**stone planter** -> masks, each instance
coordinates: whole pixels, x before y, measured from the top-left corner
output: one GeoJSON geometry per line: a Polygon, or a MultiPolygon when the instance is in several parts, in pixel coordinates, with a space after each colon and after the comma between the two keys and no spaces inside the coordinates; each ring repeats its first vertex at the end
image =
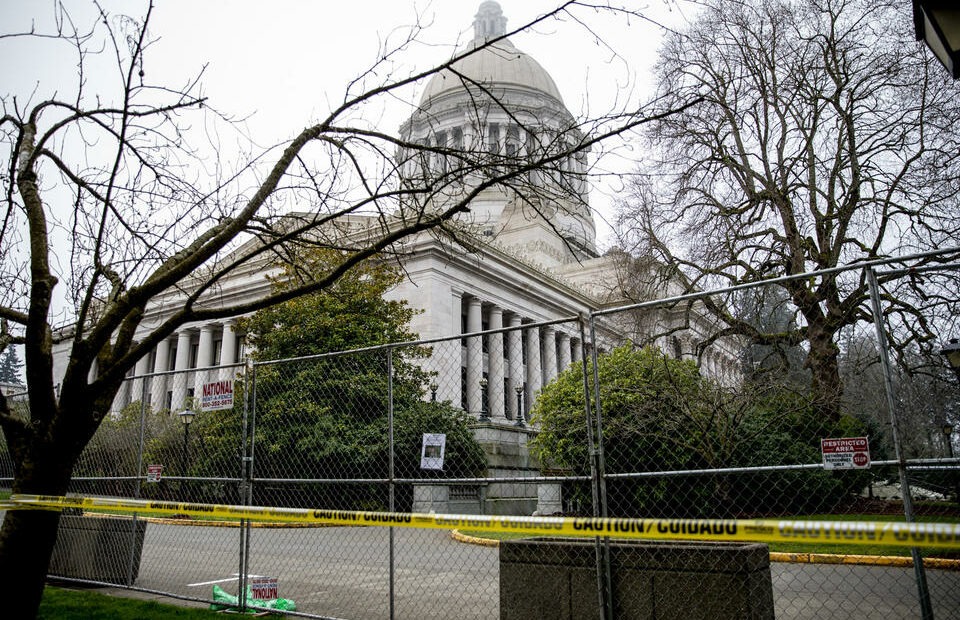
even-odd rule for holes
{"type": "Polygon", "coordinates": [[[49,575],[132,586],[138,575],[147,521],[130,518],[96,517],[63,514],[60,519],[57,542],[54,547],[48,571],[49,575]]]}
{"type": "MultiPolygon", "coordinates": [[[[774,618],[773,598],[768,549],[764,544],[735,543],[632,541],[610,541],[613,614],[619,620],[647,619],[652,620],[770,620],[774,618]]],[[[595,545],[592,539],[542,539],[503,540],[500,545],[500,618],[512,620],[540,618],[567,619],[599,617],[595,545]]]]}

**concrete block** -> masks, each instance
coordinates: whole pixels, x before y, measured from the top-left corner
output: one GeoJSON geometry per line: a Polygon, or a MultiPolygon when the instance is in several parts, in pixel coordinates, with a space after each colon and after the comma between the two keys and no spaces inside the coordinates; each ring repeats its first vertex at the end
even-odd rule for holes
{"type": "MultiPolygon", "coordinates": [[[[645,541],[610,541],[610,552],[614,617],[625,620],[772,620],[774,616],[769,554],[766,545],[750,543],[670,542],[645,541]]],[[[518,620],[548,617],[558,619],[595,618],[598,614],[598,594],[595,546],[592,540],[562,539],[525,539],[500,542],[501,619],[518,620]]]]}
{"type": "Polygon", "coordinates": [[[49,575],[128,585],[133,585],[138,575],[147,521],[128,518],[98,517],[72,515],[61,515],[57,539],[52,555],[48,571],[49,575]]]}

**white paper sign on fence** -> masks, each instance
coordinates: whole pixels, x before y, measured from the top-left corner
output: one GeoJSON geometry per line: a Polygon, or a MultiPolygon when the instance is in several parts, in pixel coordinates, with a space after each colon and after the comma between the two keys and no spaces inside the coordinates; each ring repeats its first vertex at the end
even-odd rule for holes
{"type": "Polygon", "coordinates": [[[421,458],[421,469],[436,470],[443,470],[446,434],[432,433],[423,433],[423,440],[421,458]]]}

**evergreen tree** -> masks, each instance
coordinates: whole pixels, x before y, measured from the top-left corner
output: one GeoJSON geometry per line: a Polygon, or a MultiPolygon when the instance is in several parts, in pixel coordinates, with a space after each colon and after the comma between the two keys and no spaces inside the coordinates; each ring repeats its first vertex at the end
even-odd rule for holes
{"type": "MultiPolygon", "coordinates": [[[[287,480],[324,479],[325,483],[282,486],[258,485],[257,501],[272,505],[303,505],[350,509],[386,509],[388,486],[365,481],[389,476],[388,393],[393,397],[395,473],[398,478],[435,477],[436,473],[419,470],[422,433],[442,433],[447,436],[443,476],[480,476],[486,468],[485,455],[471,433],[467,416],[447,402],[427,402],[425,396],[430,377],[417,362],[429,352],[417,346],[394,348],[390,365],[386,348],[329,356],[325,354],[417,340],[408,323],[415,312],[405,301],[390,301],[383,297],[402,277],[398,270],[382,263],[366,263],[342,276],[335,285],[323,291],[299,297],[239,320],[237,327],[253,350],[252,357],[259,362],[283,361],[258,365],[255,378],[256,401],[255,459],[256,477],[287,480]]],[[[236,440],[223,429],[240,427],[228,414],[197,419],[210,471],[220,471],[235,459],[236,440]]],[[[299,268],[314,272],[313,278],[338,262],[334,251],[313,250],[297,261],[299,268]]],[[[412,500],[412,486],[397,488],[397,509],[410,510],[412,500]]],[[[291,270],[276,282],[279,289],[296,284],[297,273],[291,270]]]]}
{"type": "Polygon", "coordinates": [[[22,385],[21,372],[23,365],[18,356],[15,348],[9,347],[0,354],[0,382],[9,384],[22,385]]]}

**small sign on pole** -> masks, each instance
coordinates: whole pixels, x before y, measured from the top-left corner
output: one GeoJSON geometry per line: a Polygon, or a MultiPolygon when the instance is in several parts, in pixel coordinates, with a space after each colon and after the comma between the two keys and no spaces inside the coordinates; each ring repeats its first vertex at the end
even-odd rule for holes
{"type": "Polygon", "coordinates": [[[421,461],[421,469],[434,470],[443,470],[445,446],[445,434],[433,433],[423,433],[423,439],[421,461]]]}
{"type": "Polygon", "coordinates": [[[223,380],[203,384],[202,388],[201,411],[214,411],[219,410],[232,409],[234,405],[233,392],[233,380],[223,380]]]}
{"type": "Polygon", "coordinates": [[[251,593],[254,599],[265,600],[270,600],[279,598],[278,591],[278,579],[270,577],[256,577],[251,579],[251,593]]]}
{"type": "Polygon", "coordinates": [[[161,481],[161,478],[163,466],[158,464],[147,465],[147,473],[146,482],[151,483],[157,483],[161,481]]]}
{"type": "Polygon", "coordinates": [[[847,438],[821,439],[821,449],[824,469],[861,469],[870,467],[870,460],[869,443],[867,437],[853,437],[847,438]]]}

